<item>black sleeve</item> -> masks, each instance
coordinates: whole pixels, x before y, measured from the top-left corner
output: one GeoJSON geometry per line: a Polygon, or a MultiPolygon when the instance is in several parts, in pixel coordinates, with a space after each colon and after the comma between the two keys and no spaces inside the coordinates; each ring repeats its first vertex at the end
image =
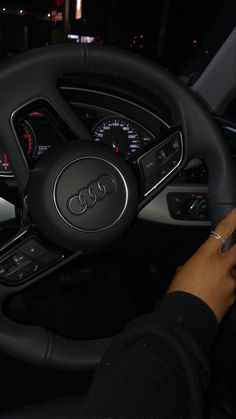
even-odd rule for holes
{"type": "Polygon", "coordinates": [[[152,313],[133,320],[120,335],[113,342],[101,362],[90,390],[83,417],[101,417],[125,418],[151,417],[155,418],[172,417],[188,418],[193,417],[202,417],[203,412],[204,392],[209,381],[208,351],[217,332],[218,325],[215,315],[205,303],[193,295],[182,292],[174,292],[163,297],[152,313]]]}

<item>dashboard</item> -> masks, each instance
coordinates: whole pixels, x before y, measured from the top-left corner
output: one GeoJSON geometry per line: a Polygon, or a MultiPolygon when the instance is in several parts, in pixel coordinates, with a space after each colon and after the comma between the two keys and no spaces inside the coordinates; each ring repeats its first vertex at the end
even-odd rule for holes
{"type": "MultiPolygon", "coordinates": [[[[113,148],[115,153],[119,153],[126,158],[142,149],[152,142],[156,140],[155,135],[149,131],[136,121],[129,119],[123,115],[99,108],[80,106],[77,110],[78,117],[82,120],[90,133],[92,138],[96,142],[100,142],[113,148]]],[[[56,123],[50,110],[50,106],[44,105],[29,112],[24,115],[17,115],[14,119],[14,128],[17,140],[28,162],[30,167],[34,167],[37,161],[50,149],[54,147],[61,142],[68,141],[68,136],[64,135],[63,132],[56,123]]],[[[0,176],[13,176],[10,160],[8,156],[4,150],[0,148],[0,176]]],[[[74,137],[69,135],[71,139],[74,137]]]]}
{"type": "MultiPolygon", "coordinates": [[[[170,127],[167,123],[157,116],[145,109],[138,107],[134,104],[125,105],[123,114],[111,110],[100,106],[81,103],[75,102],[71,103],[78,117],[86,127],[93,141],[102,143],[113,148],[114,152],[122,155],[126,159],[144,149],[149,145],[160,140],[162,136],[170,127]]],[[[57,146],[58,143],[69,141],[74,139],[73,133],[69,132],[63,125],[63,121],[58,120],[58,117],[50,104],[40,100],[36,100],[33,104],[28,105],[16,113],[14,117],[13,123],[16,139],[27,161],[30,168],[33,168],[39,159],[50,149],[57,146]]],[[[207,169],[202,160],[198,158],[191,161],[184,171],[180,173],[176,181],[179,183],[207,183],[207,169]]],[[[9,157],[4,150],[0,146],[0,178],[14,178],[9,157]]]]}
{"type": "MultiPolygon", "coordinates": [[[[170,121],[165,120],[158,112],[154,112],[136,101],[132,101],[116,96],[89,89],[66,85],[60,90],[74,110],[80,120],[86,127],[90,135],[90,140],[112,147],[115,153],[119,153],[127,160],[153,143],[157,143],[171,127],[170,121]]],[[[207,201],[207,190],[208,174],[207,167],[203,159],[199,157],[191,160],[185,168],[164,191],[159,194],[148,206],[141,211],[139,217],[150,221],[173,225],[209,225],[209,217],[207,201]]],[[[75,137],[63,120],[49,103],[40,99],[38,99],[16,111],[12,120],[12,125],[18,144],[24,155],[29,167],[33,168],[42,156],[62,142],[75,140],[75,137]]],[[[9,183],[15,180],[9,157],[0,146],[0,179],[9,183]]],[[[236,132],[231,131],[226,129],[226,137],[231,134],[230,145],[235,147],[233,154],[236,154],[236,140],[231,138],[236,132]]]]}

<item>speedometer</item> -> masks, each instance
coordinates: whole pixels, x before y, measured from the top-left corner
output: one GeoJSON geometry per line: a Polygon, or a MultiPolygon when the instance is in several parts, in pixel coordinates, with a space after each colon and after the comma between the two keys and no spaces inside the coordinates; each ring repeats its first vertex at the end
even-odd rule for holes
{"type": "Polygon", "coordinates": [[[140,149],[143,145],[143,139],[138,130],[135,126],[136,125],[128,120],[117,117],[111,117],[103,120],[96,124],[92,131],[93,136],[95,141],[104,143],[113,147],[115,152],[128,156],[132,153],[140,149]]]}

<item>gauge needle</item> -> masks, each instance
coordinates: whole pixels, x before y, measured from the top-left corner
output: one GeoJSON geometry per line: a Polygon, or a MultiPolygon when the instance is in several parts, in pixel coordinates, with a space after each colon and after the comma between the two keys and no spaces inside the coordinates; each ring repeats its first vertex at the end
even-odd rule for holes
{"type": "Polygon", "coordinates": [[[113,148],[115,148],[116,153],[119,153],[119,145],[118,147],[117,143],[113,142],[113,148]]]}

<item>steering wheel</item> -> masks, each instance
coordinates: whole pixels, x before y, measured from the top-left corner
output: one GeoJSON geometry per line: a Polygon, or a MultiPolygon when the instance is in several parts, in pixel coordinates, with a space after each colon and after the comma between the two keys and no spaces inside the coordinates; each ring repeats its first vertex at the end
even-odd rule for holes
{"type": "Polygon", "coordinates": [[[85,252],[93,252],[117,240],[129,227],[140,210],[164,189],[193,157],[202,156],[207,163],[209,174],[209,202],[213,227],[236,205],[236,180],[234,163],[221,132],[211,116],[192,92],[180,81],[159,66],[133,54],[115,48],[91,45],[73,45],[52,46],[33,50],[11,59],[0,71],[1,107],[0,140],[4,149],[8,153],[17,182],[22,202],[22,227],[18,234],[0,249],[0,347],[9,354],[35,364],[60,368],[87,369],[96,367],[111,340],[105,339],[82,341],[64,338],[41,327],[18,324],[7,318],[2,311],[5,299],[20,292],[85,252]],[[134,86],[138,94],[151,94],[157,101],[161,100],[170,113],[173,127],[159,142],[147,147],[128,161],[113,152],[112,148],[90,141],[90,134],[60,92],[57,85],[59,76],[73,72],[92,76],[101,75],[113,78],[126,86],[134,86]],[[38,100],[45,101],[63,121],[73,135],[73,140],[59,145],[46,153],[32,169],[18,141],[14,122],[19,112],[28,104],[38,100]],[[166,157],[160,164],[163,151],[166,157]]]}

